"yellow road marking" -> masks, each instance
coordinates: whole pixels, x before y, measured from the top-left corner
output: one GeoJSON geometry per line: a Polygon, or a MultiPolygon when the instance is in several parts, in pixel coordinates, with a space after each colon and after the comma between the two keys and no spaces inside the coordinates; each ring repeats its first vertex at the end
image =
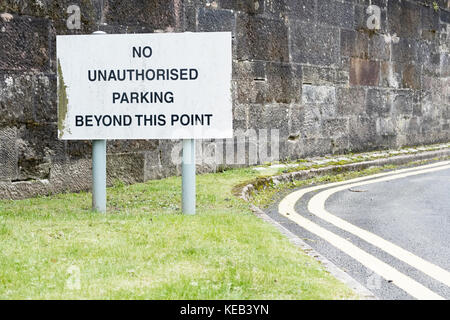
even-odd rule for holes
{"type": "Polygon", "coordinates": [[[298,214],[295,210],[295,204],[304,194],[315,191],[331,187],[343,185],[347,188],[349,183],[361,182],[381,177],[390,177],[404,173],[413,172],[421,169],[430,169],[442,167],[449,165],[450,161],[437,163],[417,168],[402,169],[395,172],[381,173],[367,177],[363,177],[346,181],[338,182],[325,185],[312,187],[296,191],[290,194],[281,201],[279,205],[279,213],[309,231],[324,239],[332,245],[350,256],[371,270],[387,280],[391,280],[396,285],[412,296],[418,299],[445,299],[411,278],[401,273],[394,268],[371,255],[339,236],[323,228],[298,214]]]}

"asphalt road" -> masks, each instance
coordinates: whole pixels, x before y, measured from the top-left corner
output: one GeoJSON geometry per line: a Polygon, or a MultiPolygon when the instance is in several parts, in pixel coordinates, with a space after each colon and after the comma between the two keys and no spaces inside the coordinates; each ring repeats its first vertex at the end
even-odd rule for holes
{"type": "Polygon", "coordinates": [[[407,169],[353,181],[335,184],[296,190],[290,194],[279,203],[266,211],[269,215],[301,238],[318,252],[327,258],[375,294],[379,299],[432,299],[439,298],[450,299],[450,166],[448,162],[441,162],[429,166],[407,169]]]}

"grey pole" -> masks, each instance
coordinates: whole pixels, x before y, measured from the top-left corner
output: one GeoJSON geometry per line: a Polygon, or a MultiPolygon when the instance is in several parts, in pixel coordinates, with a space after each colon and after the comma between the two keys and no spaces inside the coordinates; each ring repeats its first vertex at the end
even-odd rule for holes
{"type": "Polygon", "coordinates": [[[195,152],[195,139],[184,139],[183,142],[182,170],[182,210],[184,214],[191,215],[196,215],[196,175],[195,152]]]}
{"type": "Polygon", "coordinates": [[[106,211],[106,140],[93,140],[92,145],[92,202],[93,210],[98,212],[105,213],[106,211]]]}
{"type": "MultiPolygon", "coordinates": [[[[93,211],[97,211],[102,213],[106,213],[106,140],[93,140],[92,143],[92,205],[93,211]]],[[[106,34],[106,32],[101,31],[97,31],[92,34],[106,34]]]]}

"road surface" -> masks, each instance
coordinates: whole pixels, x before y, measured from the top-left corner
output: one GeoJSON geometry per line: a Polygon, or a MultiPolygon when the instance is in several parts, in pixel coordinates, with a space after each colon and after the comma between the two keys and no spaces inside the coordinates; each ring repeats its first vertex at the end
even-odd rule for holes
{"type": "Polygon", "coordinates": [[[450,299],[450,161],[446,161],[424,166],[399,170],[341,182],[298,189],[288,195],[267,211],[270,216],[296,234],[312,247],[370,290],[380,299],[450,299]]]}

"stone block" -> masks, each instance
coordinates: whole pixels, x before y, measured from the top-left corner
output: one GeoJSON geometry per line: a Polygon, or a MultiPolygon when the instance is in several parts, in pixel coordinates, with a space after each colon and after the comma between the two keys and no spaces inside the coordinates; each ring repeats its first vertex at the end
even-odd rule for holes
{"type": "Polygon", "coordinates": [[[0,73],[0,109],[1,115],[0,120],[0,124],[11,126],[34,121],[33,120],[33,77],[29,75],[9,74],[1,75],[0,73]]]}
{"type": "Polygon", "coordinates": [[[262,106],[260,105],[251,105],[249,109],[249,123],[248,128],[257,130],[258,133],[261,130],[265,130],[269,131],[275,129],[279,130],[280,136],[283,137],[289,137],[289,106],[282,104],[267,104],[262,106]]]}
{"type": "Polygon", "coordinates": [[[132,153],[152,151],[156,151],[159,145],[159,140],[108,140],[107,147],[107,154],[117,154],[132,153]]]}
{"type": "Polygon", "coordinates": [[[52,0],[41,0],[37,1],[21,0],[4,0],[0,2],[0,12],[13,12],[23,16],[30,16],[48,19],[51,20],[51,24],[58,32],[58,34],[82,34],[91,33],[96,30],[95,26],[102,22],[104,10],[106,9],[106,0],[60,0],[56,1],[52,0]],[[70,5],[76,5],[80,7],[81,21],[81,30],[69,30],[66,25],[69,15],[66,11],[70,5]]]}
{"type": "Polygon", "coordinates": [[[341,55],[351,57],[355,57],[365,59],[367,59],[369,54],[368,50],[369,46],[369,37],[364,33],[351,30],[341,30],[341,38],[340,43],[341,49],[341,55]]]}
{"type": "Polygon", "coordinates": [[[261,61],[249,62],[251,61],[235,61],[233,65],[233,77],[236,81],[236,98],[235,103],[240,103],[244,104],[253,103],[263,103],[264,101],[265,89],[267,80],[266,75],[266,63],[261,61]]]}
{"type": "MultiPolygon", "coordinates": [[[[285,3],[290,0],[286,0],[278,1],[276,0],[264,0],[264,15],[266,15],[280,18],[288,9],[286,8],[287,4],[285,3]]],[[[256,0],[255,3],[256,5],[256,0]]]]}
{"type": "Polygon", "coordinates": [[[445,78],[449,78],[450,76],[450,54],[448,53],[444,54],[441,54],[440,56],[441,64],[440,62],[441,68],[441,77],[445,78]]]}
{"type": "Polygon", "coordinates": [[[80,159],[74,160],[63,162],[52,163],[50,170],[50,184],[52,192],[64,192],[68,191],[77,192],[90,190],[92,186],[92,161],[89,159],[80,159]]]}
{"type": "Polygon", "coordinates": [[[349,119],[349,148],[354,152],[364,150],[371,150],[377,147],[375,142],[376,138],[376,120],[370,117],[364,116],[354,116],[349,119]]]}
{"type": "Polygon", "coordinates": [[[311,23],[315,21],[317,17],[316,1],[306,0],[285,0],[285,14],[291,19],[296,19],[310,22],[311,23]]]}
{"type": "Polygon", "coordinates": [[[401,69],[396,63],[386,62],[382,61],[380,64],[380,86],[384,87],[399,88],[402,81],[401,69]]]}
{"type": "Polygon", "coordinates": [[[423,41],[421,40],[416,43],[417,57],[417,64],[422,66],[423,72],[424,74],[434,76],[439,76],[441,69],[441,60],[440,47],[439,42],[435,41],[423,41]]]}
{"type": "Polygon", "coordinates": [[[163,1],[155,0],[137,0],[133,1],[123,0],[107,0],[105,8],[105,23],[112,25],[143,26],[154,30],[177,31],[181,31],[183,27],[183,11],[181,2],[176,0],[163,1]]]}
{"type": "Polygon", "coordinates": [[[236,22],[235,15],[232,11],[228,10],[209,9],[203,8],[198,9],[198,31],[205,32],[214,32],[231,31],[234,35],[236,22]]]}
{"type": "Polygon", "coordinates": [[[338,87],[336,93],[337,115],[341,117],[349,115],[362,115],[365,110],[365,98],[366,94],[365,89],[361,88],[349,87],[351,88],[343,87],[338,87]]]}
{"type": "Polygon", "coordinates": [[[314,137],[312,138],[307,138],[302,140],[303,148],[303,153],[302,157],[309,157],[323,155],[331,153],[331,152],[333,148],[332,143],[333,139],[329,138],[318,137],[314,137]]]}
{"type": "Polygon", "coordinates": [[[50,23],[48,19],[39,18],[24,16],[12,15],[12,20],[7,20],[0,18],[0,70],[21,71],[50,71],[49,44],[49,33],[50,23]]]}
{"type": "Polygon", "coordinates": [[[421,87],[421,67],[418,65],[414,63],[409,63],[402,66],[402,88],[420,89],[421,87]]]}
{"type": "Polygon", "coordinates": [[[291,33],[291,53],[292,61],[298,63],[303,63],[327,66],[339,64],[339,30],[332,27],[316,25],[298,21],[295,21],[291,23],[290,35],[291,33]]]}
{"type": "Polygon", "coordinates": [[[392,43],[391,49],[392,51],[392,61],[399,62],[403,62],[401,63],[415,61],[418,55],[418,44],[417,40],[413,40],[404,38],[400,38],[399,43],[392,43]]]}
{"type": "Polygon", "coordinates": [[[321,85],[334,84],[336,81],[336,69],[324,67],[312,66],[306,65],[302,65],[302,75],[303,83],[306,84],[321,85]]]}
{"type": "Polygon", "coordinates": [[[10,181],[16,179],[18,174],[18,157],[16,139],[16,128],[0,128],[0,180],[6,180],[10,181]]]}
{"type": "Polygon", "coordinates": [[[397,129],[397,123],[395,118],[391,118],[390,117],[386,118],[377,118],[376,121],[376,130],[377,136],[390,136],[394,137],[398,134],[397,129]]]}
{"type": "Polygon", "coordinates": [[[421,38],[431,40],[437,38],[440,27],[440,16],[439,12],[434,10],[432,6],[428,7],[423,6],[420,8],[421,14],[421,38]]]}
{"type": "Polygon", "coordinates": [[[274,20],[256,16],[252,16],[245,14],[238,14],[237,23],[237,60],[259,60],[279,62],[289,62],[288,35],[288,29],[283,20],[274,20]]]}
{"type": "Polygon", "coordinates": [[[300,137],[297,137],[301,131],[305,120],[305,106],[300,104],[292,104],[290,105],[289,114],[289,136],[290,136],[295,139],[300,137]]]}
{"type": "Polygon", "coordinates": [[[67,154],[68,158],[73,160],[77,160],[81,158],[91,158],[92,154],[92,142],[89,140],[70,140],[66,142],[67,144],[67,154]]]}
{"type": "Polygon", "coordinates": [[[288,103],[299,102],[301,95],[302,70],[300,66],[289,64],[284,64],[272,62],[268,62],[266,65],[266,73],[267,81],[264,97],[264,102],[288,103]]]}
{"type": "Polygon", "coordinates": [[[353,4],[344,2],[340,2],[333,0],[317,0],[317,4],[318,8],[317,10],[318,14],[318,21],[321,23],[339,27],[344,28],[352,28],[354,19],[354,8],[353,4]]]}
{"type": "Polygon", "coordinates": [[[336,104],[333,102],[331,103],[320,104],[319,107],[320,112],[322,120],[323,119],[327,119],[336,118],[337,114],[336,109],[336,104]]]}
{"type": "Polygon", "coordinates": [[[60,160],[65,158],[65,142],[57,139],[57,124],[47,124],[43,125],[37,124],[29,124],[19,127],[17,134],[18,157],[19,169],[19,180],[36,179],[48,179],[51,165],[54,159],[59,159],[60,160]]]}
{"type": "Polygon", "coordinates": [[[56,89],[57,85],[56,76],[52,75],[47,75],[41,74],[37,75],[33,78],[34,86],[32,97],[33,97],[33,104],[34,120],[37,122],[49,123],[50,122],[57,122],[57,104],[56,89]]]}
{"type": "Polygon", "coordinates": [[[440,10],[440,20],[443,24],[444,23],[450,24],[450,9],[449,7],[446,11],[444,10],[440,10]]]}
{"type": "Polygon", "coordinates": [[[388,90],[378,89],[368,89],[366,97],[366,112],[369,116],[373,117],[380,116],[385,116],[389,114],[391,110],[391,97],[388,90]]]}
{"type": "Polygon", "coordinates": [[[264,13],[265,5],[265,1],[263,0],[218,0],[218,3],[222,9],[230,9],[235,11],[239,11],[251,14],[259,14],[264,13]]]}
{"type": "Polygon", "coordinates": [[[247,129],[248,115],[248,105],[242,104],[235,104],[233,107],[233,128],[234,130],[243,129],[247,129]]]}
{"type": "Polygon", "coordinates": [[[331,119],[326,119],[322,120],[323,134],[325,137],[338,138],[348,136],[349,130],[349,122],[348,118],[335,118],[331,119]]]}
{"type": "Polygon", "coordinates": [[[301,127],[302,138],[320,137],[322,134],[321,130],[322,130],[321,122],[322,118],[320,111],[320,106],[313,104],[309,104],[304,106],[304,111],[303,119],[302,129],[301,127]]]}
{"type": "Polygon", "coordinates": [[[304,84],[302,90],[302,102],[305,104],[334,104],[336,100],[336,91],[335,87],[331,86],[318,86],[308,85],[304,84]]]}
{"type": "Polygon", "coordinates": [[[237,82],[236,86],[237,94],[237,103],[269,103],[274,102],[283,103],[287,103],[299,101],[301,92],[301,67],[284,63],[270,62],[253,62],[244,61],[236,63],[236,74],[237,82]]]}
{"type": "Polygon", "coordinates": [[[398,36],[402,38],[416,38],[416,39],[420,37],[421,19],[421,11],[419,5],[411,2],[403,1],[388,1],[388,11],[387,9],[389,25],[387,30],[391,35],[395,33],[398,36]]]}
{"type": "Polygon", "coordinates": [[[357,86],[376,86],[379,84],[380,74],[380,64],[378,61],[374,61],[355,58],[352,58],[350,62],[350,84],[357,86]]]}
{"type": "Polygon", "coordinates": [[[413,115],[414,101],[414,92],[411,90],[395,90],[392,95],[392,113],[403,116],[408,117],[412,117],[413,115]]]}
{"type": "Polygon", "coordinates": [[[116,181],[120,181],[129,184],[141,182],[145,182],[145,175],[144,171],[145,165],[145,154],[141,152],[139,153],[115,154],[109,154],[107,157],[107,177],[108,185],[112,185],[116,181]]]}
{"type": "Polygon", "coordinates": [[[381,35],[375,34],[369,37],[369,56],[368,54],[369,59],[374,60],[382,60],[386,61],[390,60],[390,44],[389,42],[384,35],[381,35]]]}

